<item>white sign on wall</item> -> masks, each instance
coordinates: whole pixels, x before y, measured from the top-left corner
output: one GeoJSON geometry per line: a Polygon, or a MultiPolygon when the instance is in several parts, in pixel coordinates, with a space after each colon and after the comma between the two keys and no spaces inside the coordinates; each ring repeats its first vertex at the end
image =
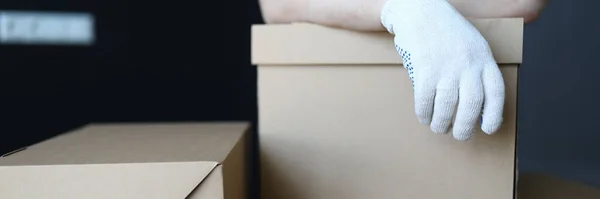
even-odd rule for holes
{"type": "Polygon", "coordinates": [[[94,22],[94,16],[88,13],[74,13],[52,12],[16,11],[4,11],[0,10],[0,44],[18,44],[25,45],[30,44],[41,45],[45,44],[56,45],[92,45],[95,39],[94,22]]]}

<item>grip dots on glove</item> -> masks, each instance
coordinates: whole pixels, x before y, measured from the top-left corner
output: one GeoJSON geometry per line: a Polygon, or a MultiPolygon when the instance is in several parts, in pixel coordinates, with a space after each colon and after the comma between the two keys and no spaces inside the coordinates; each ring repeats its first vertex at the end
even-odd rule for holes
{"type": "Polygon", "coordinates": [[[401,56],[404,66],[408,71],[409,76],[411,80],[414,89],[414,74],[413,65],[411,61],[411,54],[407,51],[397,45],[395,45],[396,49],[401,56]]]}

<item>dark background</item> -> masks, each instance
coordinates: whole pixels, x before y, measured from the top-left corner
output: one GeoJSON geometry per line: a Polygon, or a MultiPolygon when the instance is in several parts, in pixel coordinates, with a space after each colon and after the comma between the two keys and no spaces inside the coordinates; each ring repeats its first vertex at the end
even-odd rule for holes
{"type": "MultiPolygon", "coordinates": [[[[6,0],[0,3],[0,9],[66,11],[81,11],[94,13],[97,21],[97,44],[91,47],[0,46],[0,153],[31,144],[62,132],[91,122],[158,121],[188,121],[243,120],[257,122],[256,93],[256,70],[250,64],[250,23],[261,23],[257,2],[252,0],[214,1],[187,1],[179,0],[163,1],[103,0],[6,0]]],[[[520,71],[519,88],[519,157],[520,173],[543,172],[600,186],[600,108],[596,94],[599,89],[600,68],[595,65],[600,42],[595,36],[600,34],[600,28],[596,24],[598,1],[563,1],[553,0],[538,21],[525,26],[525,59],[520,71]]]]}
{"type": "Polygon", "coordinates": [[[600,96],[600,69],[598,62],[600,51],[600,26],[598,26],[600,1],[573,1],[551,0],[539,21],[525,26],[524,61],[520,69],[519,88],[518,132],[519,136],[519,164],[521,173],[537,171],[544,172],[587,183],[600,187],[600,96]]]}
{"type": "Polygon", "coordinates": [[[162,2],[123,0],[11,0],[0,2],[0,9],[91,12],[95,15],[97,26],[97,43],[91,47],[37,46],[14,46],[0,45],[0,109],[2,132],[0,152],[25,145],[90,122],[155,121],[169,121],[256,120],[257,114],[256,99],[256,69],[250,65],[250,23],[261,23],[257,2],[241,0],[204,2],[173,0],[167,4],[162,2]],[[249,7],[255,8],[249,13],[249,7]]]}

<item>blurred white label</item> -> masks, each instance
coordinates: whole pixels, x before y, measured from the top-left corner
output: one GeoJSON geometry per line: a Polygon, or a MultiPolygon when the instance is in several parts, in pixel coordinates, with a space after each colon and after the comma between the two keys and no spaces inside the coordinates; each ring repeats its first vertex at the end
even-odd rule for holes
{"type": "Polygon", "coordinates": [[[40,44],[63,45],[91,45],[94,41],[94,20],[92,14],[82,13],[39,12],[11,11],[0,11],[0,43],[11,44],[40,44]]]}

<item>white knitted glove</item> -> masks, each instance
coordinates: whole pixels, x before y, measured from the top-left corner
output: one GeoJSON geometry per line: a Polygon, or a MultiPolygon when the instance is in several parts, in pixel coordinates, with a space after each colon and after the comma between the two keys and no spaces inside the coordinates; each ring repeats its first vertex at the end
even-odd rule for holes
{"type": "Polygon", "coordinates": [[[458,140],[469,140],[474,133],[483,109],[481,125],[482,130],[488,134],[494,134],[501,126],[505,94],[503,78],[490,49],[487,42],[476,28],[445,0],[389,0],[383,7],[381,18],[383,24],[389,32],[395,35],[394,40],[396,47],[413,82],[416,114],[420,123],[430,125],[431,130],[436,133],[448,133],[456,109],[456,116],[453,127],[453,137],[458,140]]]}

